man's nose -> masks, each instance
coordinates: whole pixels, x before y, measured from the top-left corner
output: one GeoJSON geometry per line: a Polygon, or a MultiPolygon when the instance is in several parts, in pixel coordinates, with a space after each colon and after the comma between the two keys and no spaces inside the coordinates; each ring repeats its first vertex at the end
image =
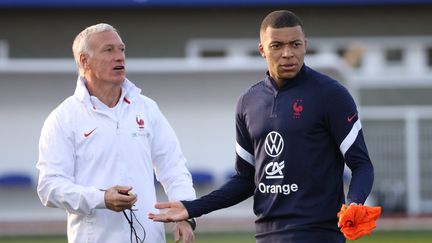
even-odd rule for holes
{"type": "Polygon", "coordinates": [[[293,53],[290,46],[286,45],[285,45],[282,50],[282,53],[283,57],[288,58],[293,56],[293,53]]]}
{"type": "Polygon", "coordinates": [[[123,60],[125,59],[125,55],[124,51],[120,50],[117,50],[115,55],[115,59],[118,60],[123,60]]]}

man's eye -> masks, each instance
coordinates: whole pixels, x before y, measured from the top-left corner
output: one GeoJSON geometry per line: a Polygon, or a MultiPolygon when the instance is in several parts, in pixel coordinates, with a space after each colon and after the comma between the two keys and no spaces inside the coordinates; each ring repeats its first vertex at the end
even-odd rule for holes
{"type": "Polygon", "coordinates": [[[302,45],[302,43],[300,42],[297,42],[293,43],[294,48],[295,47],[298,47],[302,45]]]}
{"type": "Polygon", "coordinates": [[[273,44],[269,46],[273,49],[276,49],[280,47],[280,44],[273,44]]]}

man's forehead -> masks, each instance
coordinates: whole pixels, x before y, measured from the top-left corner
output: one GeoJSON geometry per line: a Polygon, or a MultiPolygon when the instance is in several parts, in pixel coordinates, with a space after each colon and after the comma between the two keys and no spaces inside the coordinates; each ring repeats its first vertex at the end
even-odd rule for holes
{"type": "Polygon", "coordinates": [[[262,41],[266,40],[267,41],[281,41],[285,42],[288,41],[303,40],[304,38],[304,34],[301,28],[301,26],[296,26],[294,27],[289,27],[277,28],[267,27],[264,32],[263,30],[260,36],[261,40],[262,41]]]}

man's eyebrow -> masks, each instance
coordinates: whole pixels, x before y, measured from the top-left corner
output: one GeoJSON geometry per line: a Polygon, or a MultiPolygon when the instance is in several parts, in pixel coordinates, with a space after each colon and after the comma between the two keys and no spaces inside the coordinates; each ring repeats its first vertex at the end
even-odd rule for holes
{"type": "Polygon", "coordinates": [[[282,41],[274,40],[269,43],[271,44],[279,44],[284,42],[282,41]]]}
{"type": "Polygon", "coordinates": [[[287,41],[287,42],[276,40],[270,42],[270,44],[292,44],[296,42],[300,42],[303,40],[299,39],[294,39],[296,40],[287,41]]]}
{"type": "Polygon", "coordinates": [[[107,43],[109,44],[104,44],[103,47],[125,47],[125,44],[117,44],[107,43]]]}

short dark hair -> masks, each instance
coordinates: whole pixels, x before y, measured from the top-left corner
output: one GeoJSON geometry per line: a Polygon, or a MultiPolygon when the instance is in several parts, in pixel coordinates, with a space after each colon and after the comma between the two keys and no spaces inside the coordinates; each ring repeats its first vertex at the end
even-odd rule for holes
{"type": "Polygon", "coordinates": [[[270,13],[264,18],[261,24],[260,31],[260,33],[265,31],[268,27],[274,28],[278,28],[291,27],[300,26],[304,33],[303,26],[301,19],[292,12],[287,10],[278,10],[270,13]]]}

